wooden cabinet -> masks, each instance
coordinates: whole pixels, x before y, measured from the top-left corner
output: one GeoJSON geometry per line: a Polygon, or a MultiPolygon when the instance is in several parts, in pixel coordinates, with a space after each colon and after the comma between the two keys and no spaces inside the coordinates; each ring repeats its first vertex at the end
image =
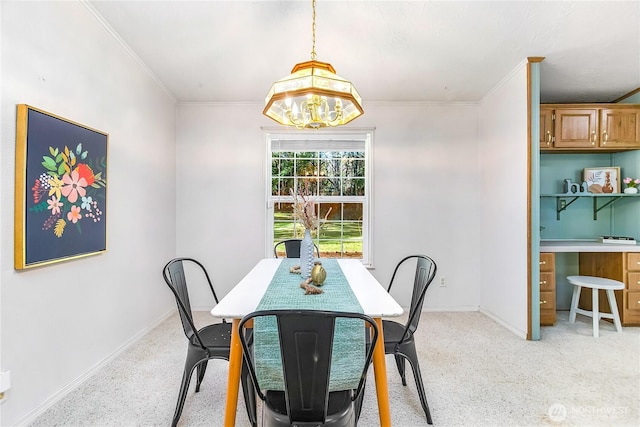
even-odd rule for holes
{"type": "Polygon", "coordinates": [[[555,274],[555,253],[540,253],[540,324],[544,326],[551,326],[555,324],[556,320],[556,297],[555,274]]]}
{"type": "Polygon", "coordinates": [[[540,111],[540,145],[541,149],[545,148],[549,148],[553,147],[553,133],[554,135],[553,123],[554,109],[541,106],[540,111]]]}
{"type": "Polygon", "coordinates": [[[640,108],[608,108],[600,110],[600,115],[601,137],[600,145],[609,148],[640,148],[640,108]]]}
{"type": "Polygon", "coordinates": [[[595,109],[555,109],[554,137],[554,148],[590,148],[597,147],[598,141],[598,111],[595,109]]]}
{"type": "Polygon", "coordinates": [[[640,324],[640,253],[626,253],[626,274],[625,289],[623,295],[623,300],[624,306],[623,311],[626,316],[625,320],[627,324],[640,324]]]}
{"type": "MultiPolygon", "coordinates": [[[[579,269],[580,275],[585,275],[609,278],[625,283],[625,288],[621,291],[614,291],[622,325],[627,326],[640,325],[640,253],[636,252],[618,253],[579,253],[579,269]]],[[[591,310],[591,289],[583,288],[580,297],[579,307],[591,310]]],[[[600,292],[599,297],[600,311],[610,312],[609,304],[604,292],[600,292]]]]}
{"type": "Polygon", "coordinates": [[[540,147],[542,151],[563,151],[567,152],[576,151],[619,151],[635,149],[640,149],[640,105],[632,104],[542,104],[540,111],[540,147]]]}

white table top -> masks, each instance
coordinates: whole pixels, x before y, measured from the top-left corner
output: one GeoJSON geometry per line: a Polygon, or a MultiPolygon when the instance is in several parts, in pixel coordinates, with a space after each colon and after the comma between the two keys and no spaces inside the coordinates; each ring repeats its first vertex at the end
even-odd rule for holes
{"type": "Polygon", "coordinates": [[[636,245],[609,243],[601,243],[596,240],[540,240],[540,252],[623,252],[640,252],[640,245],[636,245]]]}
{"type": "MultiPolygon", "coordinates": [[[[282,260],[271,258],[262,260],[210,311],[213,316],[221,318],[240,318],[256,309],[282,260]]],[[[388,317],[399,316],[403,313],[403,309],[373,276],[358,259],[339,259],[338,262],[356,297],[365,314],[374,317],[388,317]]]]}

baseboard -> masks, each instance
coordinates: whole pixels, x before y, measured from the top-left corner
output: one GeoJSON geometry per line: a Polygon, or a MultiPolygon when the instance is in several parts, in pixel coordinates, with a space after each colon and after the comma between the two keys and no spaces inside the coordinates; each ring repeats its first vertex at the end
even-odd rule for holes
{"type": "Polygon", "coordinates": [[[499,324],[512,332],[516,335],[526,340],[527,339],[527,335],[526,331],[521,331],[508,324],[500,318],[496,316],[491,312],[486,310],[487,309],[480,308],[479,311],[499,324]]]}
{"type": "Polygon", "coordinates": [[[109,363],[144,337],[148,333],[176,312],[176,308],[173,308],[159,317],[158,319],[149,326],[135,335],[123,344],[108,356],[81,375],[67,384],[45,401],[19,420],[15,425],[18,426],[24,426],[29,424],[48,409],[54,405],[72,391],[76,389],[109,363]]]}

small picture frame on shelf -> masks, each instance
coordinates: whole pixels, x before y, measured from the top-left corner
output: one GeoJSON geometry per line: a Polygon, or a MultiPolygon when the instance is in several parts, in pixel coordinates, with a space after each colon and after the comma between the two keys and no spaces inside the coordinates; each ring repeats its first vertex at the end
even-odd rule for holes
{"type": "Polygon", "coordinates": [[[588,193],[599,194],[616,194],[621,192],[620,173],[620,167],[599,167],[595,168],[584,168],[583,173],[583,179],[587,184],[588,193]]]}

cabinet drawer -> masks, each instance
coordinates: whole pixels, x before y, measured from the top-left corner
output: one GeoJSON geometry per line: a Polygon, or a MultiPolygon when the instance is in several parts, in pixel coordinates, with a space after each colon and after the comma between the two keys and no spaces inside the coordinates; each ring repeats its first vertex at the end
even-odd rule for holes
{"type": "Polygon", "coordinates": [[[627,260],[628,270],[635,271],[640,271],[640,253],[627,253],[627,260]]]}
{"type": "Polygon", "coordinates": [[[631,292],[627,292],[627,309],[640,312],[640,291],[635,291],[631,292]]]}
{"type": "MultiPolygon", "coordinates": [[[[555,270],[555,258],[554,253],[540,253],[540,271],[551,272],[555,270]]],[[[640,258],[637,260],[640,261],[640,258]]]]}
{"type": "MultiPolygon", "coordinates": [[[[541,272],[540,275],[540,291],[554,291],[555,289],[555,273],[553,272],[541,272]]],[[[640,276],[638,279],[640,280],[640,276]]],[[[639,289],[640,291],[640,286],[639,289]]]]}
{"type": "Polygon", "coordinates": [[[556,320],[556,314],[555,310],[541,310],[540,313],[540,324],[543,326],[552,326],[555,324],[556,320]]]}
{"type": "Polygon", "coordinates": [[[635,290],[640,291],[640,272],[636,273],[628,273],[627,288],[628,290],[633,291],[635,290]]]}
{"type": "MultiPolygon", "coordinates": [[[[546,291],[544,292],[540,292],[540,307],[541,311],[544,310],[551,310],[555,311],[555,292],[550,291],[546,291]]],[[[640,298],[640,292],[638,292],[639,296],[640,298]]]]}

